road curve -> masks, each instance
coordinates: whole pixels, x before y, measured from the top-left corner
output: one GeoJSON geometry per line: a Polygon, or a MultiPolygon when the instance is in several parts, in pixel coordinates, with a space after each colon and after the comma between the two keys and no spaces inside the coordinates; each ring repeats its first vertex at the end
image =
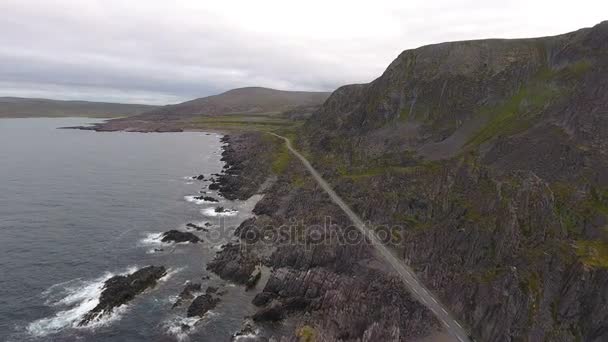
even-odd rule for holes
{"type": "Polygon", "coordinates": [[[274,133],[269,133],[284,140],[289,151],[298,158],[325,192],[329,195],[333,202],[337,204],[345,213],[360,232],[367,237],[380,255],[390,264],[400,277],[413,296],[415,298],[433,312],[439,321],[443,323],[447,332],[461,342],[467,342],[471,341],[466,331],[447,310],[418,279],[414,273],[404,262],[397,259],[379,239],[373,231],[365,226],[364,222],[359,218],[322,177],[304,156],[292,147],[290,140],[274,133]]]}

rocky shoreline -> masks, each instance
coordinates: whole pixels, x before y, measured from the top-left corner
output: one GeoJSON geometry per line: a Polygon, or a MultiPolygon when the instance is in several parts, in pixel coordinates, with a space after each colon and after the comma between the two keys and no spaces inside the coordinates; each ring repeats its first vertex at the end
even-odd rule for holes
{"type": "Polygon", "coordinates": [[[325,233],[344,233],[350,223],[295,160],[290,160],[287,169],[281,174],[272,174],[270,167],[272,152],[281,147],[282,142],[258,133],[224,136],[225,147],[222,155],[228,171],[219,176],[220,192],[227,198],[248,198],[269,178],[275,179],[264,189],[264,196],[254,208],[255,217],[243,222],[234,233],[240,239],[225,246],[206,267],[223,279],[245,285],[255,271],[256,265],[263,264],[271,269],[270,277],[252,302],[259,308],[252,318],[258,324],[282,321],[293,328],[268,338],[278,341],[297,340],[303,331],[328,341],[390,341],[407,340],[425,337],[440,329],[439,324],[428,310],[412,298],[396,276],[378,261],[368,244],[342,244],[328,238],[318,241],[310,227],[322,224],[325,217],[332,217],[332,224],[325,233]],[[283,227],[294,220],[305,223],[298,229],[303,241],[266,241],[250,237],[261,236],[265,232],[279,233],[283,227]]]}

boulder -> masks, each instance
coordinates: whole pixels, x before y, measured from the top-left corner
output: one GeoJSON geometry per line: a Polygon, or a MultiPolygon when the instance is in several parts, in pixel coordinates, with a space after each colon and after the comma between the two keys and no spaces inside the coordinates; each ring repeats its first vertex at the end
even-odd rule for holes
{"type": "Polygon", "coordinates": [[[209,230],[205,228],[197,225],[193,223],[187,223],[186,226],[188,228],[196,229],[198,231],[202,231],[206,232],[209,230]]]}
{"type": "Polygon", "coordinates": [[[261,270],[258,266],[254,271],[249,277],[245,284],[246,288],[246,290],[249,290],[255,287],[259,281],[262,275],[261,270]]]}
{"type": "Polygon", "coordinates": [[[200,292],[201,288],[201,284],[199,283],[188,283],[179,295],[176,301],[173,306],[173,308],[180,306],[184,301],[186,301],[190,300],[194,298],[194,293],[199,292],[200,292]]]}
{"type": "Polygon", "coordinates": [[[210,310],[216,307],[220,300],[219,298],[215,298],[208,294],[197,296],[187,310],[187,317],[192,317],[197,316],[201,317],[210,310]]]}
{"type": "Polygon", "coordinates": [[[170,231],[163,233],[161,241],[164,242],[172,242],[179,243],[184,242],[197,243],[202,240],[201,239],[195,235],[191,233],[187,232],[183,232],[175,230],[170,230],[170,231]]]}
{"type": "Polygon", "coordinates": [[[79,326],[84,326],[106,314],[112,313],[113,309],[129,302],[145,290],[156,285],[158,280],[162,277],[166,275],[166,269],[162,266],[148,266],[128,275],[120,275],[112,277],[105,282],[104,287],[100,296],[99,303],[93,309],[89,311],[79,323],[79,326]]]}
{"type": "Polygon", "coordinates": [[[197,200],[202,200],[208,202],[219,202],[219,200],[210,196],[197,196],[193,198],[197,200]]]}

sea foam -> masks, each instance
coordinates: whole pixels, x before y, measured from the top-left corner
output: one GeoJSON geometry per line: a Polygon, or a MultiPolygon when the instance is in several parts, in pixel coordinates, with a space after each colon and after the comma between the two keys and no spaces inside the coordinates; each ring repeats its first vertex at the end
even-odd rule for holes
{"type": "Polygon", "coordinates": [[[238,214],[238,210],[226,209],[222,212],[216,212],[214,207],[210,207],[212,208],[206,208],[201,210],[201,213],[206,216],[210,217],[225,216],[235,216],[238,214]]]}
{"type": "MultiPolygon", "coordinates": [[[[127,310],[128,306],[124,305],[115,309],[109,314],[83,327],[78,325],[87,313],[98,305],[106,280],[118,274],[108,272],[101,277],[91,280],[84,281],[80,279],[76,279],[51,286],[51,287],[42,293],[46,305],[60,308],[60,311],[56,312],[54,316],[40,319],[30,323],[26,328],[27,332],[36,337],[43,337],[60,331],[66,328],[87,328],[92,329],[106,325],[118,319],[127,310]]],[[[132,267],[120,274],[128,274],[136,271],[137,267],[132,267]]]]}

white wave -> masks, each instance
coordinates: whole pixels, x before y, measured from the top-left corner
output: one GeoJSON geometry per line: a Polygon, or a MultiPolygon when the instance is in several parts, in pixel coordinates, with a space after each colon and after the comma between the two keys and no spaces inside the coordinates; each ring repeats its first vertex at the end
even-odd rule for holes
{"type": "Polygon", "coordinates": [[[159,233],[147,233],[145,237],[139,241],[138,245],[143,246],[148,246],[152,245],[156,246],[161,245],[169,245],[166,243],[162,242],[163,233],[161,232],[159,233]]]}
{"type": "Polygon", "coordinates": [[[232,341],[236,342],[245,341],[249,341],[253,340],[258,337],[259,337],[259,330],[254,331],[256,332],[246,334],[234,335],[232,341]]]}
{"type": "Polygon", "coordinates": [[[214,207],[210,207],[212,208],[206,208],[202,210],[201,211],[202,214],[209,217],[226,216],[235,216],[238,214],[238,210],[226,209],[222,212],[216,212],[214,207]]]}
{"type": "Polygon", "coordinates": [[[168,334],[175,337],[179,341],[189,341],[189,334],[195,330],[195,325],[202,319],[198,317],[175,317],[164,324],[166,330],[168,334]]]}
{"type": "Polygon", "coordinates": [[[159,282],[165,282],[178,273],[185,269],[184,267],[179,267],[181,268],[171,269],[171,268],[167,271],[165,275],[159,279],[159,282]]]}
{"type": "MultiPolygon", "coordinates": [[[[77,279],[54,285],[41,294],[48,299],[44,302],[48,305],[63,308],[63,310],[56,312],[54,316],[40,319],[30,323],[26,328],[29,334],[37,337],[41,337],[58,332],[63,329],[68,328],[85,328],[92,329],[106,325],[120,318],[121,314],[127,310],[127,306],[123,306],[116,308],[109,314],[104,316],[100,319],[94,321],[84,327],[78,326],[83,317],[99,303],[101,293],[104,287],[105,281],[116,275],[108,272],[102,276],[93,280],[85,281],[77,279]]],[[[120,274],[128,274],[136,271],[137,267],[132,267],[120,274]]]]}

